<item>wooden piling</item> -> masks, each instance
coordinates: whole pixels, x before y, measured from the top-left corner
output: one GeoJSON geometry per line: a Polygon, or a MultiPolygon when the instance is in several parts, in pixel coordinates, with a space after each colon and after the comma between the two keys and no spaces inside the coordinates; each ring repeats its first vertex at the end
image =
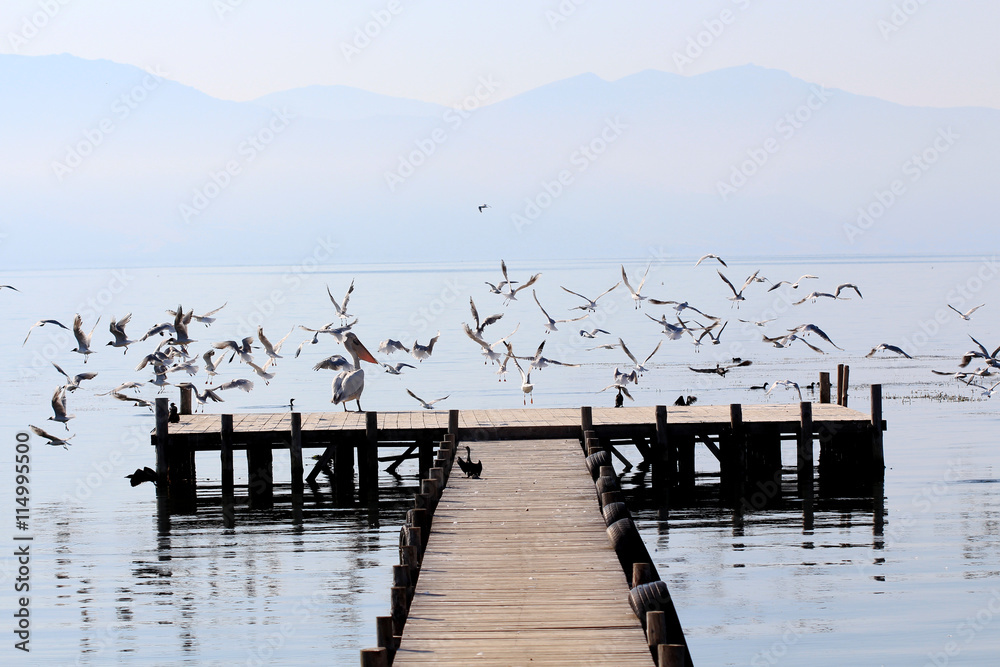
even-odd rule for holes
{"type": "Polygon", "coordinates": [[[646,563],[634,562],[630,587],[631,589],[639,585],[651,582],[655,580],[655,577],[653,569],[650,563],[646,563]]]}
{"type": "Polygon", "coordinates": [[[273,452],[271,446],[264,444],[260,445],[249,445],[246,451],[248,471],[248,494],[249,508],[255,510],[272,509],[274,504],[273,493],[273,452]]]}
{"type": "Polygon", "coordinates": [[[670,506],[670,491],[673,484],[675,463],[671,452],[667,426],[667,407],[663,405],[656,405],[655,410],[655,427],[656,435],[653,441],[652,468],[652,486],[655,497],[659,499],[658,508],[658,514],[661,519],[667,518],[670,506]]]}
{"type": "Polygon", "coordinates": [[[797,484],[800,497],[812,500],[813,494],[813,471],[814,467],[813,436],[812,403],[804,401],[800,403],[800,425],[797,443],[797,484]]]}
{"type": "Polygon", "coordinates": [[[452,443],[458,443],[459,410],[453,409],[448,411],[448,427],[447,434],[452,435],[452,443]]]}
{"type": "Polygon", "coordinates": [[[337,506],[343,507],[352,505],[354,500],[354,444],[341,437],[334,445],[334,464],[333,468],[334,476],[335,498],[337,506]]]}
{"type": "Polygon", "coordinates": [[[823,404],[829,404],[831,397],[831,389],[830,372],[820,372],[820,379],[819,383],[820,389],[819,398],[819,402],[823,404]]]}
{"type": "Polygon", "coordinates": [[[396,646],[394,636],[394,624],[392,616],[380,616],[376,617],[376,628],[377,646],[386,650],[388,662],[390,665],[396,650],[396,646]]]}
{"type": "Polygon", "coordinates": [[[233,458],[233,414],[222,414],[220,418],[220,431],[221,445],[220,449],[221,465],[221,489],[222,509],[224,524],[229,528],[234,524],[234,481],[233,458]]]}
{"type": "Polygon", "coordinates": [[[871,401],[872,445],[872,458],[873,474],[876,479],[880,479],[884,473],[885,464],[884,459],[882,424],[882,403],[881,384],[872,384],[870,389],[871,401]]]}
{"type": "Polygon", "coordinates": [[[362,649],[360,658],[361,662],[361,667],[389,667],[390,663],[388,658],[387,649],[380,647],[376,648],[362,649]]]}
{"type": "Polygon", "coordinates": [[[419,466],[419,475],[422,480],[427,477],[429,469],[433,466],[434,450],[434,445],[432,437],[422,432],[417,439],[419,458],[418,456],[419,466]]]}
{"type": "Polygon", "coordinates": [[[584,454],[587,455],[586,442],[588,431],[593,432],[593,425],[592,406],[581,406],[580,411],[581,429],[582,437],[581,441],[584,448],[584,454]]]}
{"type": "Polygon", "coordinates": [[[168,467],[167,456],[169,436],[169,399],[165,397],[156,397],[155,402],[156,467],[157,476],[160,481],[157,485],[157,495],[166,495],[168,487],[168,467]]]}
{"type": "Polygon", "coordinates": [[[665,612],[660,610],[646,611],[646,629],[647,643],[654,655],[658,652],[658,645],[667,643],[667,624],[665,612]]]}
{"type": "Polygon", "coordinates": [[[682,644],[659,644],[657,648],[658,649],[657,662],[658,667],[688,667],[689,663],[686,660],[686,647],[682,644]]]}
{"type": "Polygon", "coordinates": [[[359,477],[361,481],[361,487],[360,491],[369,504],[377,504],[379,499],[378,480],[378,443],[377,412],[366,412],[365,439],[363,449],[359,450],[359,477]]]}
{"type": "Polygon", "coordinates": [[[843,404],[844,374],[844,364],[838,364],[837,371],[836,404],[842,406],[843,404]]]}
{"type": "Polygon", "coordinates": [[[192,394],[190,386],[180,387],[180,396],[179,415],[188,415],[192,414],[192,394]]]}
{"type": "Polygon", "coordinates": [[[291,415],[291,428],[289,450],[291,469],[291,487],[293,498],[293,502],[300,502],[304,489],[303,477],[304,469],[302,454],[302,443],[301,414],[294,411],[291,415]]]}
{"type": "Polygon", "coordinates": [[[850,370],[849,365],[844,365],[843,376],[843,388],[841,393],[842,407],[848,407],[849,383],[849,374],[850,370]]]}
{"type": "MultiPolygon", "coordinates": [[[[728,491],[730,501],[737,504],[744,495],[744,489],[747,439],[742,416],[742,406],[738,404],[730,404],[730,433],[728,438],[723,438],[721,442],[723,455],[721,463],[721,482],[728,491]]],[[[723,496],[727,495],[724,490],[723,496]]]]}

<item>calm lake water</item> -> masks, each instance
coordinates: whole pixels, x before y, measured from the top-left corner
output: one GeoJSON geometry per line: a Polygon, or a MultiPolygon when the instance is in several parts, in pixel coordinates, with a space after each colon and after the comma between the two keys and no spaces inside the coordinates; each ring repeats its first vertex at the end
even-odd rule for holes
{"type": "MultiPolygon", "coordinates": [[[[929,370],[955,371],[973,336],[991,350],[1000,343],[996,258],[915,258],[904,260],[747,259],[722,265],[685,259],[653,259],[643,294],[684,302],[729,321],[718,346],[667,340],[645,315],[674,317],[669,306],[635,308],[623,285],[600,300],[597,314],[546,336],[529,287],[507,306],[483,284],[501,281],[499,263],[454,268],[369,266],[182,269],[73,270],[6,274],[1,279],[22,291],[0,290],[0,346],[6,359],[0,390],[8,514],[15,515],[14,460],[17,434],[34,424],[54,434],[75,434],[67,451],[32,436],[29,530],[18,531],[9,515],[6,552],[13,552],[16,536],[31,536],[31,654],[14,650],[15,563],[9,556],[0,561],[7,639],[2,650],[5,664],[26,656],[32,664],[357,664],[359,649],[375,645],[375,616],[387,614],[399,524],[417,481],[415,465],[403,465],[398,479],[382,472],[382,510],[376,522],[364,511],[307,506],[299,523],[286,502],[270,513],[237,509],[237,527],[224,529],[219,511],[207,500],[196,516],[160,517],[152,485],[131,488],[123,475],[156,461],[149,441],[152,413],[97,395],[124,381],[152,379],[134,366],[160,339],[137,343],[126,354],[107,346],[109,319],[132,312],[128,334],[135,339],[179,304],[198,313],[226,304],[213,325],[191,324],[192,352],[201,355],[212,342],[252,335],[259,323],[274,342],[299,325],[318,327],[337,319],[325,291],[327,284],[338,302],[355,279],[349,310],[359,318],[354,330],[373,353],[383,338],[423,342],[442,332],[432,358],[420,363],[402,354],[376,357],[417,365],[394,377],[369,367],[362,407],[374,410],[419,409],[405,388],[429,400],[450,394],[440,408],[522,407],[517,370],[503,383],[461,330],[473,296],[481,316],[505,313],[485,334],[491,342],[511,332],[516,353],[530,355],[544,339],[546,356],[580,365],[533,372],[535,407],[612,405],[612,371],[629,363],[621,350],[587,349],[622,338],[640,360],[663,342],[633,394],[638,405],[671,404],[679,394],[695,395],[702,404],[797,402],[794,392],[780,388],[768,395],[750,386],[789,378],[805,386],[840,363],[851,365],[851,407],[868,412],[868,385],[883,384],[886,458],[884,526],[875,521],[871,500],[820,504],[810,531],[797,510],[761,511],[735,522],[731,513],[712,505],[675,510],[667,523],[640,512],[642,533],[675,600],[693,655],[699,665],[992,665],[1000,651],[1000,456],[995,447],[1000,401],[929,370]],[[93,370],[100,374],[69,396],[70,429],[49,420],[51,395],[62,379],[50,361],[72,374],[93,370]],[[806,322],[818,325],[843,351],[811,335],[823,356],[798,343],[781,350],[760,340],[806,322]],[[27,332],[38,319],[53,318],[69,325],[78,311],[88,331],[99,317],[91,358],[85,365],[70,334],[50,325],[27,332]],[[754,270],[776,282],[814,273],[796,290],[752,283],[735,309],[717,267],[738,287],[754,270]],[[790,305],[811,290],[827,292],[845,281],[857,284],[865,298],[790,305]],[[693,373],[687,368],[729,363],[734,356],[754,362],[723,377],[693,373]],[[881,342],[900,346],[914,358],[866,354],[881,342]],[[948,309],[948,302],[962,310],[985,303],[967,322],[948,309]],[[599,327],[612,333],[586,340],[577,331],[599,327]]],[[[285,411],[291,397],[301,412],[329,410],[331,372],[312,372],[315,362],[344,348],[327,337],[292,356],[309,334],[296,328],[287,339],[269,386],[237,362],[223,366],[217,379],[253,378],[253,392],[228,391],[210,412],[285,411]]],[[[553,318],[575,317],[581,300],[559,286],[594,297],[621,279],[617,261],[526,265],[508,257],[511,279],[522,282],[539,270],[536,294],[553,318]]],[[[219,479],[217,457],[198,455],[199,479],[219,479]]],[[[624,262],[635,286],[650,258],[624,262]]],[[[276,453],[276,480],[288,482],[288,458],[276,453]]],[[[700,469],[718,470],[709,454],[699,453],[700,469]]],[[[237,456],[237,484],[246,483],[245,464],[237,456]]],[[[152,400],[157,389],[149,384],[139,393],[152,400]]],[[[489,451],[476,451],[488,468],[489,451]]]]}

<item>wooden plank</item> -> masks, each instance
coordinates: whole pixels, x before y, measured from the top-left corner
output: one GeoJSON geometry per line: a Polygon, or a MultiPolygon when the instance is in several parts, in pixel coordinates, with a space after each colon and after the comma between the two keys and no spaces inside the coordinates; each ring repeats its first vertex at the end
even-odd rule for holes
{"type": "MultiPolygon", "coordinates": [[[[593,500],[593,485],[575,440],[546,441],[492,441],[479,443],[473,457],[484,461],[482,480],[453,476],[437,508],[416,591],[393,665],[574,665],[578,664],[653,665],[641,625],[628,604],[628,584],[606,534],[604,522],[593,500]]],[[[530,413],[510,416],[531,419],[530,413]]]]}

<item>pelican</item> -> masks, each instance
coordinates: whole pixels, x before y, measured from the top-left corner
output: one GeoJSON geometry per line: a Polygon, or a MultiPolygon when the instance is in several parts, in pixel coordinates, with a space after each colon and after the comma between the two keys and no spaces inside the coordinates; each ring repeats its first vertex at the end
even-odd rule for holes
{"type": "Polygon", "coordinates": [[[335,404],[342,403],[346,413],[347,409],[346,404],[353,399],[357,402],[358,412],[361,412],[360,397],[364,389],[364,372],[360,365],[361,360],[376,364],[378,363],[353,332],[347,332],[343,344],[351,356],[353,363],[352,369],[341,371],[334,379],[332,385],[332,395],[331,402],[335,404]]]}
{"type": "Polygon", "coordinates": [[[545,322],[544,326],[546,330],[546,333],[558,331],[556,324],[558,323],[578,321],[590,316],[588,313],[576,318],[564,319],[555,319],[550,316],[541,305],[538,299],[535,290],[532,291],[534,299],[538,305],[547,321],[545,322]]]}
{"type": "Polygon", "coordinates": [[[63,423],[68,432],[68,420],[75,418],[75,415],[67,414],[66,399],[66,390],[64,386],[60,386],[56,388],[51,400],[51,405],[55,416],[47,417],[50,420],[63,423]]]}
{"type": "Polygon", "coordinates": [[[953,306],[949,304],[947,304],[949,308],[958,313],[959,317],[965,321],[969,321],[973,312],[980,308],[986,304],[981,304],[970,309],[964,313],[960,311],[953,306]]]}
{"type": "Polygon", "coordinates": [[[866,356],[866,358],[870,358],[875,355],[876,352],[883,350],[896,353],[912,360],[912,357],[900,348],[894,345],[882,343],[871,350],[866,356]]]}
{"type": "Polygon", "coordinates": [[[386,339],[379,344],[378,351],[381,354],[392,354],[397,351],[403,351],[409,353],[410,349],[406,347],[399,341],[392,339],[386,339]]]}
{"type": "Polygon", "coordinates": [[[470,307],[472,316],[475,322],[475,331],[477,335],[481,337],[485,328],[494,323],[503,317],[503,313],[490,315],[481,322],[479,314],[472,297],[470,295],[470,307]]]}
{"type": "Polygon", "coordinates": [[[338,316],[343,320],[347,319],[352,316],[348,314],[347,309],[349,299],[354,289],[354,281],[353,279],[343,299],[342,304],[339,304],[332,295],[329,286],[327,285],[328,296],[333,304],[338,316]]]}
{"type": "Polygon", "coordinates": [[[109,326],[109,330],[115,340],[105,344],[111,346],[118,348],[124,348],[123,354],[127,353],[128,346],[136,341],[131,340],[127,338],[124,328],[130,321],[131,317],[131,313],[116,321],[113,316],[109,326]]]}
{"type": "Polygon", "coordinates": [[[406,389],[407,393],[421,404],[421,407],[428,410],[433,409],[433,405],[438,402],[447,399],[450,395],[430,401],[426,401],[422,399],[416,395],[410,390],[406,389]]]}
{"type": "Polygon", "coordinates": [[[51,362],[55,369],[66,378],[67,382],[64,386],[65,389],[69,391],[74,391],[79,388],[80,384],[83,380],[87,380],[92,379],[99,374],[96,372],[89,372],[81,373],[71,377],[59,366],[53,362],[51,362]]]}
{"type": "Polygon", "coordinates": [[[275,359],[282,358],[278,353],[285,341],[295,329],[295,326],[281,339],[277,343],[272,345],[270,341],[265,336],[262,329],[262,325],[257,327],[257,337],[263,347],[269,359],[265,366],[269,363],[276,365],[275,359]]]}
{"type": "Polygon", "coordinates": [[[647,268],[637,288],[633,289],[628,280],[626,272],[622,264],[621,269],[623,282],[630,293],[635,305],[635,308],[640,308],[642,300],[646,300],[647,297],[641,295],[641,291],[647,278],[650,265],[647,265],[647,268]]]}
{"type": "Polygon", "coordinates": [[[806,279],[818,279],[818,277],[814,275],[808,274],[804,274],[798,278],[795,282],[791,282],[784,280],[778,282],[773,284],[767,291],[772,291],[778,288],[783,284],[788,284],[793,289],[798,289],[800,282],[806,279]]]}
{"type": "Polygon", "coordinates": [[[731,282],[718,269],[717,272],[721,278],[733,292],[734,297],[728,297],[728,299],[734,302],[734,304],[738,306],[740,301],[745,301],[745,297],[741,295],[748,285],[755,281],[756,273],[749,277],[745,282],[738,292],[731,282]]]}
{"type": "Polygon", "coordinates": [[[62,438],[52,435],[40,428],[29,424],[29,428],[37,435],[48,440],[47,445],[57,446],[61,446],[65,449],[68,449],[70,439],[76,436],[75,434],[62,438]]]}
{"type": "Polygon", "coordinates": [[[385,372],[390,374],[397,375],[401,375],[402,369],[407,367],[412,368],[416,367],[412,365],[407,363],[402,362],[398,362],[394,364],[390,364],[383,362],[379,362],[380,366],[384,367],[385,372]]]}
{"type": "Polygon", "coordinates": [[[769,395],[775,388],[779,386],[783,386],[787,388],[794,388],[798,394],[800,402],[802,401],[802,396],[801,391],[798,384],[790,380],[786,379],[784,380],[777,381],[772,384],[770,389],[768,389],[766,393],[769,395]]]}
{"type": "Polygon", "coordinates": [[[707,259],[714,259],[718,261],[722,266],[727,267],[727,265],[718,255],[714,254],[705,254],[701,258],[697,260],[695,266],[697,266],[703,261],[707,259]]]}
{"type": "MultiPolygon", "coordinates": [[[[441,335],[439,330],[436,335],[432,337],[427,345],[421,345],[415,340],[411,350],[411,355],[420,361],[430,357],[433,351],[433,347],[441,335]]],[[[373,359],[372,363],[377,363],[373,359]]]]}
{"type": "Polygon", "coordinates": [[[82,319],[80,315],[76,313],[73,326],[73,334],[77,341],[77,347],[71,350],[84,355],[84,363],[86,363],[88,358],[95,351],[90,349],[90,345],[93,333],[100,319],[100,316],[89,334],[85,334],[82,327],[82,319]]]}
{"type": "Polygon", "coordinates": [[[52,324],[67,330],[70,329],[64,325],[56,320],[52,319],[46,319],[44,320],[40,320],[38,321],[30,327],[22,346],[26,343],[31,332],[35,327],[41,327],[47,324],[52,324]]]}
{"type": "Polygon", "coordinates": [[[482,354],[485,358],[484,363],[489,362],[496,362],[504,356],[493,349],[504,342],[515,334],[519,327],[519,323],[511,333],[491,344],[488,343],[483,339],[467,324],[463,322],[463,328],[465,332],[469,337],[483,348],[482,354]]]}
{"type": "Polygon", "coordinates": [[[593,312],[595,312],[597,307],[597,301],[602,297],[612,291],[620,285],[622,281],[618,281],[610,288],[606,290],[592,300],[585,296],[568,289],[563,286],[560,286],[564,291],[584,299],[587,303],[581,306],[577,306],[571,309],[578,309],[593,312]]]}

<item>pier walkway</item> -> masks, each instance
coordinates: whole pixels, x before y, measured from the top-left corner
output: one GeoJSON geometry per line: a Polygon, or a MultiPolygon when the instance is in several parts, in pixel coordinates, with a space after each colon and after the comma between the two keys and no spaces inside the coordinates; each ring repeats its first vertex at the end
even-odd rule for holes
{"type": "Polygon", "coordinates": [[[393,665],[615,665],[621,667],[653,664],[643,627],[629,606],[629,585],[608,538],[592,480],[585,467],[578,440],[513,440],[472,443],[472,458],[484,462],[482,479],[467,478],[456,468],[434,512],[432,529],[423,557],[419,579],[393,665]]]}

